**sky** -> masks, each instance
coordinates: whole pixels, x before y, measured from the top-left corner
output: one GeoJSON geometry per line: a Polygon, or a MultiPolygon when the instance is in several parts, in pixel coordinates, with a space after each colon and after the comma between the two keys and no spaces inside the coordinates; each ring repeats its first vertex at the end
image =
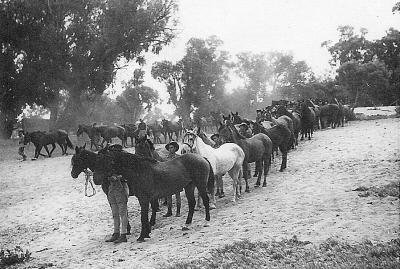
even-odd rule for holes
{"type": "MultiPolygon", "coordinates": [[[[144,84],[158,90],[160,97],[166,101],[168,97],[164,85],[151,78],[151,65],[157,61],[168,60],[174,62],[181,60],[185,53],[185,45],[188,40],[193,37],[204,39],[214,34],[225,43],[221,50],[227,50],[232,57],[238,53],[248,51],[255,53],[275,51],[288,52],[292,53],[296,61],[304,60],[312,69],[317,76],[329,73],[330,69],[329,63],[330,55],[326,48],[321,47],[322,41],[331,40],[335,43],[338,39],[338,25],[352,25],[357,32],[362,27],[368,30],[367,39],[372,40],[381,38],[390,27],[400,29],[400,13],[392,14],[392,7],[399,0],[273,0],[179,0],[178,23],[178,36],[169,46],[164,48],[159,55],[147,55],[147,63],[143,68],[146,72],[144,84]]],[[[130,63],[129,67],[118,72],[113,87],[114,92],[118,94],[122,91],[121,82],[129,80],[137,66],[130,63]]],[[[172,112],[172,107],[162,103],[159,107],[168,112],[172,112]]],[[[232,83],[227,87],[235,87],[232,83]]]]}

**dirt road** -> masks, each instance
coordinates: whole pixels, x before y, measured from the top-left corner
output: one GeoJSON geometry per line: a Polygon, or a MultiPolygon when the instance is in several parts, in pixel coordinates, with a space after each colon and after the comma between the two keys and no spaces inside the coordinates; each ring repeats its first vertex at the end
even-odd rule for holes
{"type": "Polygon", "coordinates": [[[276,160],[268,176],[268,187],[254,189],[255,178],[251,182],[251,193],[243,195],[242,199],[234,205],[231,201],[231,182],[229,178],[225,179],[227,197],[217,200],[217,209],[211,212],[211,221],[205,226],[204,211],[196,211],[190,231],[181,231],[187,212],[187,204],[183,199],[182,217],[162,218],[163,211],[157,215],[157,223],[150,239],[143,243],[135,242],[140,230],[138,202],[135,197],[129,200],[130,220],[133,225],[133,231],[127,243],[116,245],[104,242],[105,237],[112,232],[112,222],[110,210],[105,195],[98,186],[96,196],[89,198],[84,196],[84,175],[75,180],[70,177],[70,156],[24,162],[14,161],[0,162],[0,248],[12,248],[17,245],[30,250],[34,259],[20,268],[51,262],[56,268],[106,268],[118,266],[118,268],[153,268],[160,264],[206,256],[210,250],[238,240],[246,239],[266,241],[272,239],[289,238],[295,235],[301,240],[308,240],[314,243],[333,237],[350,242],[359,242],[366,239],[376,242],[384,242],[399,236],[400,219],[399,199],[394,197],[379,198],[375,196],[361,197],[353,189],[362,186],[383,186],[400,178],[400,118],[352,122],[344,128],[330,129],[317,132],[311,141],[301,141],[297,149],[290,152],[288,158],[288,169],[283,173],[278,172],[280,159],[276,160]]]}

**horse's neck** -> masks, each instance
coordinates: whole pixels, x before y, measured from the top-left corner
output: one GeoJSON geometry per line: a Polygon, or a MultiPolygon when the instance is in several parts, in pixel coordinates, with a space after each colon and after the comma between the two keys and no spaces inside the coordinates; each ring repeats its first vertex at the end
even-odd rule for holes
{"type": "Polygon", "coordinates": [[[96,162],[96,160],[97,154],[90,151],[88,151],[89,153],[88,152],[89,157],[87,161],[88,164],[87,165],[89,169],[90,169],[93,173],[95,168],[96,162]]]}
{"type": "Polygon", "coordinates": [[[214,148],[212,148],[212,147],[204,143],[204,141],[198,136],[197,135],[195,140],[196,146],[198,151],[201,155],[206,154],[211,151],[209,150],[214,148]]]}
{"type": "Polygon", "coordinates": [[[230,126],[229,128],[230,128],[232,132],[232,136],[234,143],[238,144],[242,142],[241,141],[245,139],[246,138],[242,136],[234,126],[230,126]]]}

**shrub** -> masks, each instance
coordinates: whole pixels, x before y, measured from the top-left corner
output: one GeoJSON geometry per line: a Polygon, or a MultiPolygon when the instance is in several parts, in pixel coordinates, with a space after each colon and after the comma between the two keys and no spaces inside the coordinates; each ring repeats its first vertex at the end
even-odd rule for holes
{"type": "Polygon", "coordinates": [[[31,254],[28,250],[24,251],[20,246],[16,246],[15,248],[10,250],[8,249],[5,250],[1,249],[0,252],[0,265],[2,266],[15,264],[24,262],[30,259],[31,254]]]}

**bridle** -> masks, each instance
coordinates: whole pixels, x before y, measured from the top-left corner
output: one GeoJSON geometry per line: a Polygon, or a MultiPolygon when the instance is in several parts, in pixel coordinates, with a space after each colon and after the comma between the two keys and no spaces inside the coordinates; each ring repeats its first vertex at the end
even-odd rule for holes
{"type": "Polygon", "coordinates": [[[187,132],[184,136],[183,141],[184,141],[183,144],[188,146],[190,149],[190,153],[194,153],[196,148],[195,142],[196,136],[197,135],[191,132],[187,132]],[[186,139],[185,138],[187,137],[187,141],[185,141],[186,139]]]}

